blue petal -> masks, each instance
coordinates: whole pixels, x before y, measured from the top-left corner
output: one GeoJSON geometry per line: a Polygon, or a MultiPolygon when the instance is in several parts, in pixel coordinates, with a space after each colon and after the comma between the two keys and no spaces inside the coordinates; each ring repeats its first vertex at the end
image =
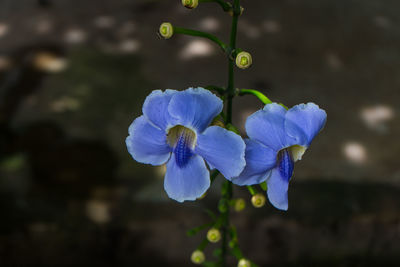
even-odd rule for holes
{"type": "Polygon", "coordinates": [[[204,131],[206,127],[210,124],[214,117],[218,115],[222,110],[223,104],[221,99],[209,91],[202,88],[190,88],[186,90],[179,92],[173,96],[169,104],[168,109],[171,116],[175,118],[177,124],[178,124],[192,128],[200,132],[204,131]]]}
{"type": "Polygon", "coordinates": [[[260,110],[249,116],[247,120],[245,125],[247,134],[250,138],[260,142],[266,146],[273,149],[277,151],[293,144],[294,140],[288,136],[285,132],[284,125],[286,110],[281,106],[275,103],[265,105],[264,110],[260,110]]]}
{"type": "Polygon", "coordinates": [[[196,155],[192,156],[187,164],[182,168],[177,165],[174,154],[172,154],[171,158],[167,164],[167,169],[164,182],[164,187],[169,197],[179,202],[182,202],[186,200],[195,200],[204,194],[210,185],[210,181],[209,172],[206,167],[204,160],[200,156],[196,155]]]}
{"type": "Polygon", "coordinates": [[[204,131],[203,134],[198,135],[197,146],[194,152],[200,155],[213,167],[220,171],[228,179],[239,175],[242,171],[245,165],[245,144],[240,136],[232,132],[218,126],[211,126],[204,131]]]}
{"type": "Polygon", "coordinates": [[[306,104],[300,104],[293,107],[286,113],[285,125],[285,129],[288,135],[289,135],[296,139],[297,144],[305,146],[309,146],[314,138],[320,131],[324,126],[326,122],[327,115],[325,111],[319,108],[316,104],[312,103],[308,103],[306,104]]]}
{"type": "Polygon", "coordinates": [[[171,90],[167,89],[165,92],[158,90],[154,90],[151,94],[147,96],[143,105],[142,111],[145,117],[153,124],[161,129],[165,131],[166,128],[170,125],[173,120],[170,116],[168,112],[168,106],[173,95],[174,95],[178,92],[175,90],[171,90]]]}
{"type": "Polygon", "coordinates": [[[163,164],[169,159],[171,150],[166,141],[166,136],[164,132],[151,125],[144,116],[140,116],[130,125],[129,130],[129,135],[126,139],[127,148],[129,152],[135,160],[142,163],[155,165],[159,165],[163,164]]]}
{"type": "Polygon", "coordinates": [[[248,139],[245,139],[246,147],[245,157],[246,161],[246,165],[243,171],[239,176],[232,179],[233,183],[241,186],[244,185],[249,185],[258,184],[264,182],[268,178],[270,173],[270,169],[276,165],[277,153],[273,150],[256,141],[248,139]]]}
{"type": "Polygon", "coordinates": [[[287,210],[288,208],[288,196],[287,194],[289,182],[286,178],[282,177],[280,172],[278,168],[273,168],[272,171],[270,178],[267,181],[267,185],[268,187],[267,192],[268,198],[271,204],[278,209],[283,210],[287,210]]]}

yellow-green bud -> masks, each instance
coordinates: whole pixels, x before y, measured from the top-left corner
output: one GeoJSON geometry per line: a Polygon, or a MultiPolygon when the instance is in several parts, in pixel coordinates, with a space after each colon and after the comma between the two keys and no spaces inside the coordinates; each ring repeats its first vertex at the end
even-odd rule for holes
{"type": "Polygon", "coordinates": [[[197,7],[198,5],[198,0],[182,0],[182,5],[186,7],[187,8],[192,9],[197,7]]]}
{"type": "Polygon", "coordinates": [[[219,230],[215,228],[211,228],[207,233],[207,237],[208,241],[213,242],[211,243],[215,243],[218,242],[221,238],[221,234],[219,230]]]}
{"type": "Polygon", "coordinates": [[[239,68],[244,69],[245,69],[251,66],[252,63],[252,59],[251,55],[247,52],[241,51],[243,52],[238,53],[236,57],[236,64],[239,68]]]}
{"type": "Polygon", "coordinates": [[[252,195],[251,201],[254,207],[259,208],[265,205],[266,201],[266,196],[265,198],[264,194],[258,193],[253,196],[252,195]]]}
{"type": "Polygon", "coordinates": [[[244,258],[240,259],[237,266],[240,267],[251,267],[251,262],[248,260],[244,258]]]}
{"type": "Polygon", "coordinates": [[[160,35],[164,38],[167,39],[171,38],[173,34],[173,28],[172,24],[168,22],[165,22],[161,24],[159,30],[160,35]]]}
{"type": "Polygon", "coordinates": [[[200,250],[196,250],[192,253],[191,257],[191,261],[195,264],[199,264],[199,265],[203,263],[205,261],[205,257],[204,253],[200,250]]]}
{"type": "Polygon", "coordinates": [[[244,208],[245,210],[246,204],[246,203],[244,199],[240,198],[239,198],[237,199],[236,199],[234,203],[234,207],[235,211],[239,212],[243,210],[244,208]]]}

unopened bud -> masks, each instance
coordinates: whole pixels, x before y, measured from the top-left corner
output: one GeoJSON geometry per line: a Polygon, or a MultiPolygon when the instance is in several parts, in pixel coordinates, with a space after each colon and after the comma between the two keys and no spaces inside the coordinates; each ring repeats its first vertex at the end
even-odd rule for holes
{"type": "Polygon", "coordinates": [[[239,68],[244,69],[245,69],[251,66],[252,63],[252,59],[251,55],[247,52],[241,51],[243,52],[238,53],[236,57],[236,64],[239,68]]]}
{"type": "Polygon", "coordinates": [[[159,30],[160,35],[164,38],[167,39],[171,38],[173,34],[173,28],[172,24],[168,22],[165,22],[161,24],[159,30]]]}
{"type": "Polygon", "coordinates": [[[254,207],[259,208],[265,205],[266,200],[266,196],[265,198],[264,194],[258,193],[253,196],[252,195],[251,201],[254,207]]]}
{"type": "Polygon", "coordinates": [[[240,259],[237,266],[240,267],[251,267],[251,262],[248,260],[244,258],[240,259]]]}
{"type": "Polygon", "coordinates": [[[196,0],[182,0],[182,5],[186,7],[187,8],[192,9],[197,7],[198,6],[198,2],[200,1],[196,0]]]}
{"type": "Polygon", "coordinates": [[[239,212],[243,210],[244,208],[245,210],[246,204],[246,203],[244,199],[240,198],[239,198],[237,199],[236,199],[234,203],[234,207],[235,211],[239,212]]]}
{"type": "Polygon", "coordinates": [[[208,241],[213,242],[211,243],[215,243],[218,242],[221,238],[221,234],[219,230],[215,228],[211,228],[207,233],[207,237],[208,241]]]}
{"type": "Polygon", "coordinates": [[[205,257],[204,253],[200,250],[196,250],[192,253],[191,257],[191,261],[195,264],[199,264],[199,265],[203,263],[205,261],[205,257]]]}

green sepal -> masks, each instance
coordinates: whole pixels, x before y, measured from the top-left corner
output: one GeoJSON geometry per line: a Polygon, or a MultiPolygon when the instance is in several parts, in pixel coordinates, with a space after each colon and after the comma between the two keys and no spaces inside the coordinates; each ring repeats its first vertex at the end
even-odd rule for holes
{"type": "Polygon", "coordinates": [[[267,191],[267,184],[264,180],[264,182],[259,184],[262,189],[262,190],[267,191]]]}

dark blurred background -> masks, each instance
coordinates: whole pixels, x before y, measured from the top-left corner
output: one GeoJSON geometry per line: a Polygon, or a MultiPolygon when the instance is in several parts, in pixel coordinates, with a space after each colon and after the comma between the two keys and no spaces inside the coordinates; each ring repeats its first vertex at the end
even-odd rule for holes
{"type": "MultiPolygon", "coordinates": [[[[143,100],[153,89],[184,89],[191,86],[226,85],[227,61],[216,46],[204,40],[185,36],[175,36],[167,41],[159,39],[156,33],[161,22],[169,21],[175,25],[208,31],[227,41],[231,19],[216,4],[206,3],[191,11],[182,7],[179,0],[81,0],[0,0],[0,208],[0,266],[33,264],[53,266],[59,264],[111,266],[191,266],[190,255],[204,236],[204,232],[193,238],[186,237],[185,231],[209,220],[203,209],[216,209],[218,182],[204,200],[179,204],[167,198],[163,188],[164,168],[138,164],[128,154],[124,143],[129,125],[140,114],[143,100]]],[[[296,168],[289,192],[289,212],[281,212],[269,206],[257,210],[250,205],[250,195],[242,188],[235,188],[235,195],[246,199],[248,206],[242,213],[233,213],[233,222],[238,227],[240,244],[246,256],[262,266],[400,266],[400,121],[399,117],[400,85],[400,2],[396,0],[241,0],[246,12],[240,17],[238,46],[253,54],[253,67],[244,71],[236,69],[237,87],[258,89],[275,101],[284,103],[288,106],[310,101],[317,103],[328,112],[328,123],[296,168]]],[[[234,100],[234,121],[242,131],[245,118],[263,106],[254,98],[247,96],[234,100]]]]}

